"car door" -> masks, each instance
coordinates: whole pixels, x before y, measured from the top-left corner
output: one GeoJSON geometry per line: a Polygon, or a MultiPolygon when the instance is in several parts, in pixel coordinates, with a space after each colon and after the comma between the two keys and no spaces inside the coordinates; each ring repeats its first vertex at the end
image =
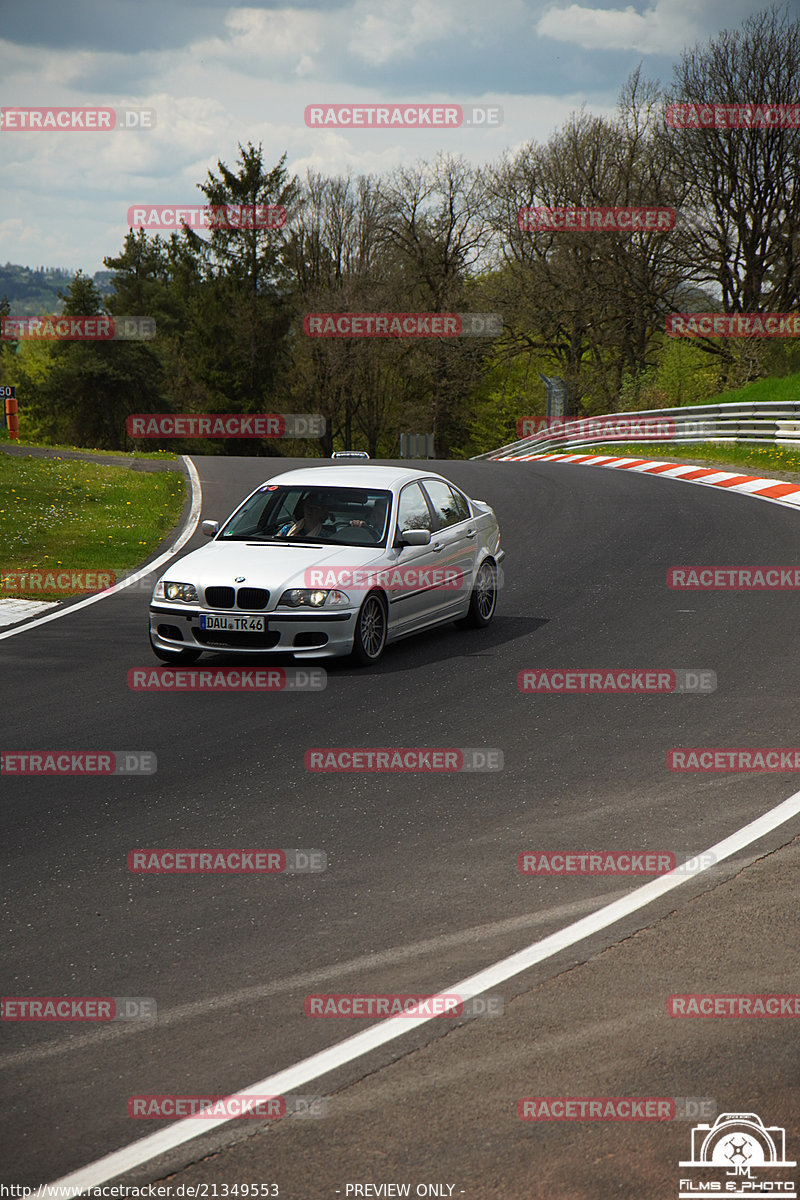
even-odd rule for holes
{"type": "Polygon", "coordinates": [[[405,546],[393,548],[389,556],[392,564],[387,585],[392,633],[409,632],[427,622],[435,608],[437,598],[430,583],[440,554],[432,509],[426,496],[418,481],[405,484],[400,493],[398,503],[397,532],[407,529],[426,529],[431,532],[432,542],[425,546],[405,546]]]}
{"type": "Polygon", "coordinates": [[[434,510],[436,529],[435,540],[438,575],[447,579],[447,585],[437,588],[435,611],[440,617],[462,612],[467,604],[475,567],[475,559],[478,542],[476,520],[472,517],[467,499],[446,481],[439,479],[425,479],[422,485],[434,510]]]}

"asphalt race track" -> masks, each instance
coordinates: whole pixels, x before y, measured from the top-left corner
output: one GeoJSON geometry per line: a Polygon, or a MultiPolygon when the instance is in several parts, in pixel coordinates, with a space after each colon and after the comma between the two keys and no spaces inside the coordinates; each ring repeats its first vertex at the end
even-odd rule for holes
{"type": "MultiPolygon", "coordinates": [[[[676,774],[665,765],[671,747],[800,747],[797,717],[798,600],[792,591],[677,592],[666,587],[666,570],[679,564],[797,565],[800,515],[776,504],[658,478],[548,463],[425,463],[496,509],[506,552],[497,616],[487,631],[444,629],[390,647],[374,671],[326,661],[327,687],[319,692],[158,694],[128,690],[128,669],[157,666],[146,637],[149,587],[132,587],[49,623],[0,638],[3,750],[142,750],[157,754],[157,773],[130,777],[1,777],[5,927],[3,996],[153,997],[157,1019],[110,1023],[2,1022],[4,1182],[33,1186],[58,1180],[173,1123],[128,1118],[128,1097],[142,1094],[229,1095],[375,1025],[375,1018],[316,1020],[303,1013],[308,993],[437,993],[630,894],[652,876],[525,876],[516,869],[520,851],[620,850],[698,854],[792,797],[800,783],[792,772],[676,774]],[[298,847],[324,850],[327,870],[292,876],[131,874],[126,855],[140,847],[298,847]],[[312,774],[303,767],[307,748],[328,747],[490,747],[503,751],[504,770],[492,773],[312,774]],[[545,667],[715,670],[718,690],[704,695],[538,695],[518,691],[519,671],[545,667]]],[[[800,1151],[800,1062],[796,1019],[677,1019],[667,1016],[667,997],[676,993],[797,993],[800,817],[794,816],[680,886],[488,989],[505,1011],[492,1019],[432,1019],[295,1090],[327,1099],[320,1117],[229,1121],[129,1170],[127,1182],[217,1183],[276,1183],[287,1200],[402,1193],[351,1190],[357,1184],[438,1185],[432,1196],[675,1197],[693,1122],[529,1122],[517,1117],[522,1096],[694,1097],[713,1101],[715,1112],[756,1112],[800,1151]]],[[[309,462],[197,457],[205,518],[223,518],[260,479],[309,462]]],[[[202,662],[243,665],[219,655],[202,662]]]]}

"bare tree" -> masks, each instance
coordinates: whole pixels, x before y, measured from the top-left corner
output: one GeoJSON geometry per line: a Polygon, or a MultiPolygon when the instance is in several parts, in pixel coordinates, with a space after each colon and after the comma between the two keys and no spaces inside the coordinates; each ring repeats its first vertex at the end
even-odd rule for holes
{"type": "MultiPolygon", "coordinates": [[[[800,298],[800,128],[680,128],[672,131],[674,178],[688,181],[691,227],[684,245],[686,276],[701,286],[711,284],[725,312],[785,311],[795,309],[800,298]]],[[[675,70],[675,81],[667,101],[684,104],[796,104],[800,95],[800,20],[790,20],[788,6],[764,10],[746,19],[740,30],[724,31],[705,46],[685,52],[675,70]]]]}
{"type": "MultiPolygon", "coordinates": [[[[384,243],[394,251],[409,307],[419,311],[450,312],[465,310],[471,278],[484,261],[491,234],[482,172],[458,156],[439,154],[434,161],[397,169],[381,187],[382,205],[381,224],[384,243]]],[[[440,454],[447,453],[451,444],[466,437],[465,393],[479,377],[487,346],[474,339],[421,340],[405,349],[402,368],[409,378],[427,376],[430,401],[428,420],[440,454]]]]}
{"type": "Polygon", "coordinates": [[[311,313],[391,310],[401,289],[392,260],[394,256],[382,237],[379,215],[383,205],[373,178],[326,177],[309,171],[301,197],[285,259],[293,277],[296,336],[294,366],[290,386],[315,411],[321,411],[327,420],[326,449],[330,452],[335,440],[342,439],[348,449],[357,430],[364,435],[369,453],[375,455],[380,440],[393,417],[395,391],[391,385],[393,353],[375,339],[310,338],[302,333],[303,317],[311,313]]]}
{"type": "Polygon", "coordinates": [[[669,169],[669,146],[656,136],[660,97],[654,84],[643,84],[637,70],[622,92],[618,117],[610,120],[581,112],[572,116],[543,146],[528,144],[513,159],[506,156],[490,174],[489,191],[498,270],[494,284],[510,330],[506,353],[548,354],[568,380],[572,412],[581,402],[613,408],[624,373],[635,374],[645,369],[654,339],[663,325],[663,314],[682,282],[675,260],[673,233],[643,228],[633,233],[525,231],[516,228],[519,207],[678,207],[682,198],[669,169]]]}

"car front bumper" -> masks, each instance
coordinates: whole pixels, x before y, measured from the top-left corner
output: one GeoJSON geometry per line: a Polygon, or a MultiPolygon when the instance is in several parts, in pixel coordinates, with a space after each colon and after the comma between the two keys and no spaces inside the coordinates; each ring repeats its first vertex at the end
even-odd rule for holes
{"type": "Polygon", "coordinates": [[[266,628],[263,634],[234,631],[200,630],[200,615],[210,610],[154,601],[150,606],[150,631],[154,646],[167,651],[193,650],[230,654],[292,655],[299,659],[314,659],[347,655],[352,651],[357,608],[325,612],[304,613],[264,612],[243,612],[236,610],[235,616],[264,617],[266,628]]]}

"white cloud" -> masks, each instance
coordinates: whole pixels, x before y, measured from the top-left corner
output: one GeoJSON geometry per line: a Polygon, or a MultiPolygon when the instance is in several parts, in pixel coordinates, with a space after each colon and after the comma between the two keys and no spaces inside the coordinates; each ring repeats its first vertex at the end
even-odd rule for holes
{"type": "Polygon", "coordinates": [[[267,65],[280,64],[296,73],[303,73],[309,70],[323,44],[323,24],[319,13],[304,11],[287,10],[235,9],[228,14],[226,23],[232,34],[232,50],[246,52],[259,58],[267,65]]]}
{"type": "MultiPolygon", "coordinates": [[[[613,111],[618,79],[587,96],[580,80],[566,79],[567,95],[526,65],[505,77],[476,75],[468,96],[460,84],[454,95],[451,65],[479,46],[491,60],[526,38],[537,53],[531,32],[534,13],[550,0],[449,0],[352,0],[333,9],[252,9],[243,4],[228,9],[215,37],[188,31],[186,46],[127,54],[123,51],[18,47],[0,40],[0,65],[6,57],[7,105],[106,105],[156,108],[157,126],[149,132],[1,134],[9,188],[0,229],[0,260],[99,269],[104,255],[116,255],[123,244],[127,207],[140,203],[198,203],[201,195],[196,187],[221,160],[235,170],[239,144],[261,143],[268,170],[287,151],[289,171],[303,174],[308,166],[327,173],[387,173],[394,166],[432,158],[443,148],[482,164],[531,138],[542,141],[585,101],[593,112],[613,111]],[[445,147],[438,131],[313,130],[304,125],[304,109],[310,102],[385,102],[387,86],[393,99],[474,101],[503,107],[505,124],[492,129],[450,130],[445,147]],[[417,73],[418,58],[435,56],[435,69],[417,73]],[[383,63],[377,75],[360,67],[383,63]]],[[[551,56],[552,43],[544,43],[544,57],[551,56]]]]}
{"type": "Polygon", "coordinates": [[[349,43],[350,52],[367,62],[382,65],[392,60],[408,58],[424,45],[454,36],[457,31],[463,31],[466,5],[459,5],[457,0],[419,0],[407,6],[400,6],[390,0],[382,0],[382,3],[357,4],[353,16],[353,33],[349,43]]]}
{"type": "Polygon", "coordinates": [[[654,6],[640,13],[630,5],[623,9],[590,8],[579,4],[572,4],[565,8],[550,7],[539,20],[536,27],[538,35],[578,45],[587,50],[619,50],[653,54],[675,55],[680,53],[685,45],[700,38],[702,32],[696,21],[698,6],[695,0],[659,0],[654,6]]]}

